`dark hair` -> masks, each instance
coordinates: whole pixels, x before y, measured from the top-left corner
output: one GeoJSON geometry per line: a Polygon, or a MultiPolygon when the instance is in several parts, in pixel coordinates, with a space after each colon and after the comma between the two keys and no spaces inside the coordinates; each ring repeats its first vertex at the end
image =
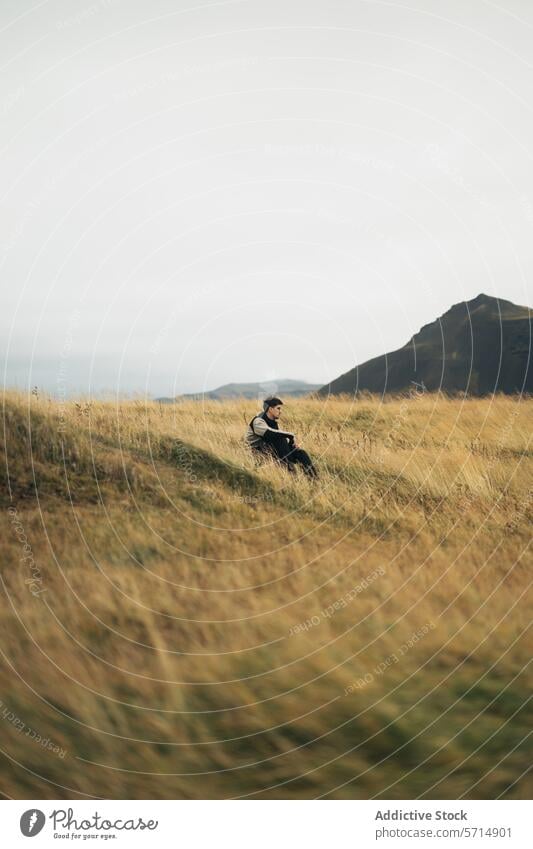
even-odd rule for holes
{"type": "Polygon", "coordinates": [[[265,412],[269,408],[284,404],[279,398],[271,396],[267,398],[263,402],[263,408],[265,412]]]}

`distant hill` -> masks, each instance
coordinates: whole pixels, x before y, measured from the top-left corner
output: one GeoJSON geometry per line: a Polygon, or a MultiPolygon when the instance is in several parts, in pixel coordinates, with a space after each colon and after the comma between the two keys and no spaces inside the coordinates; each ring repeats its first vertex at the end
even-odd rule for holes
{"type": "Polygon", "coordinates": [[[250,383],[231,383],[203,393],[189,393],[174,398],[166,397],[155,399],[163,403],[173,403],[185,400],[224,400],[242,397],[249,399],[262,399],[270,395],[300,397],[320,389],[320,384],[311,384],[301,380],[281,379],[277,381],[250,383]]]}
{"type": "Polygon", "coordinates": [[[374,358],[352,369],[321,389],[319,395],[347,393],[351,394],[364,390],[379,394],[408,391],[414,383],[423,384],[427,390],[442,390],[452,394],[465,392],[470,395],[481,396],[497,391],[508,394],[533,392],[533,340],[530,308],[513,304],[509,301],[481,294],[472,300],[455,304],[437,320],[424,326],[400,349],[374,358]]]}

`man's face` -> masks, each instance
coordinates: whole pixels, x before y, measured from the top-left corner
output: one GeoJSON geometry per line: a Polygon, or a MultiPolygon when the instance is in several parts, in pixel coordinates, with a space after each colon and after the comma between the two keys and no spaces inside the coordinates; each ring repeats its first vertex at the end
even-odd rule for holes
{"type": "Polygon", "coordinates": [[[281,405],[276,405],[278,406],[271,406],[268,411],[271,418],[275,419],[273,420],[277,420],[280,418],[282,409],[281,405]]]}

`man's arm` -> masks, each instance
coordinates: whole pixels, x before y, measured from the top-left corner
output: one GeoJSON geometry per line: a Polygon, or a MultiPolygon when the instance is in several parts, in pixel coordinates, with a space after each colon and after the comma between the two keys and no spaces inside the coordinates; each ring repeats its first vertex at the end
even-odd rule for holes
{"type": "Polygon", "coordinates": [[[253,420],[252,428],[253,428],[255,434],[264,438],[268,436],[268,439],[276,439],[277,437],[287,439],[294,442],[294,434],[291,432],[270,428],[264,419],[260,416],[253,420]]]}

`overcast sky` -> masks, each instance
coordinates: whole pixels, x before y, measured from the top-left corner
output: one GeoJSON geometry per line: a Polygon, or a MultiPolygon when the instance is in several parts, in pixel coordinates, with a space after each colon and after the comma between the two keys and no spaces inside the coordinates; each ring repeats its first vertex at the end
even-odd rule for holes
{"type": "Polygon", "coordinates": [[[199,0],[2,0],[0,11],[0,100],[1,146],[0,256],[3,299],[0,313],[4,383],[10,386],[36,385],[51,392],[136,392],[167,395],[212,388],[227,382],[299,378],[323,384],[369,358],[397,348],[452,305],[483,292],[532,306],[533,230],[533,49],[533,5],[527,0],[446,0],[389,0],[244,0],[204,3],[199,0]]]}

